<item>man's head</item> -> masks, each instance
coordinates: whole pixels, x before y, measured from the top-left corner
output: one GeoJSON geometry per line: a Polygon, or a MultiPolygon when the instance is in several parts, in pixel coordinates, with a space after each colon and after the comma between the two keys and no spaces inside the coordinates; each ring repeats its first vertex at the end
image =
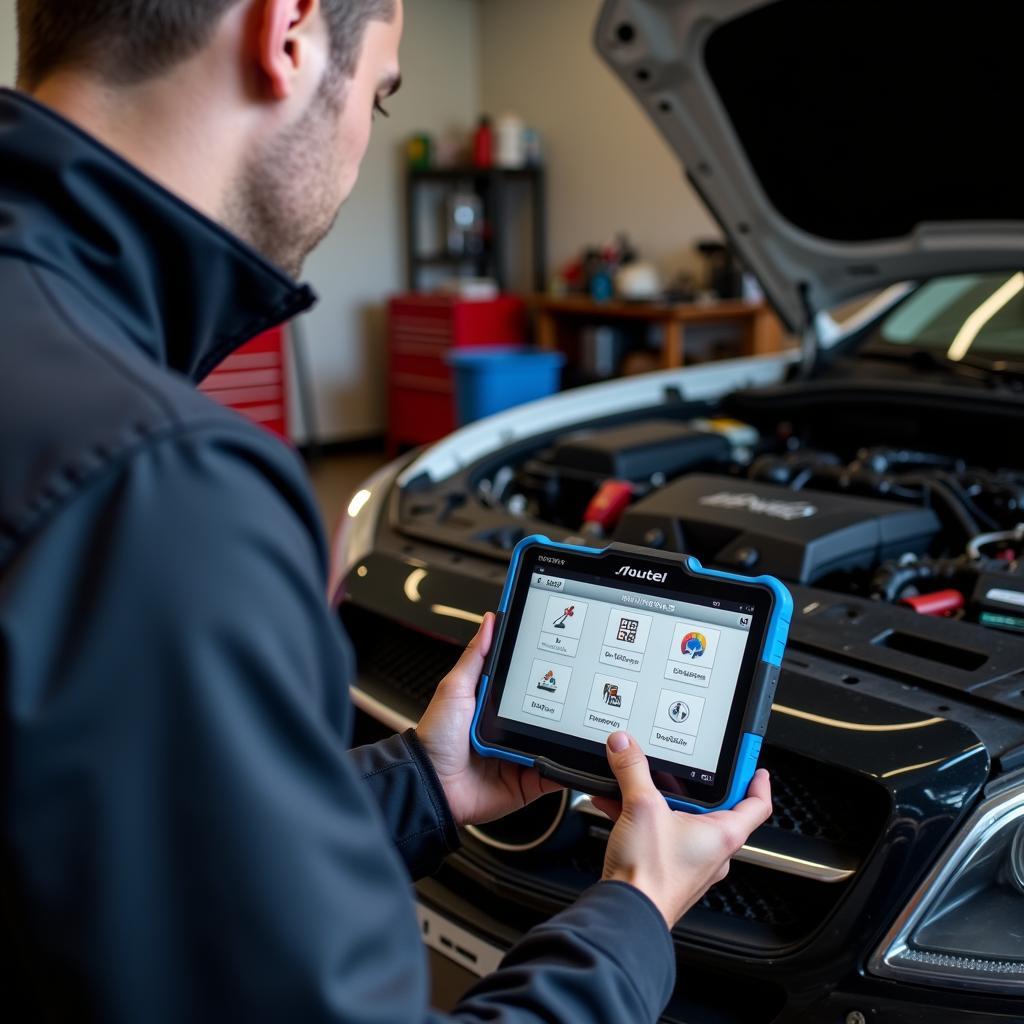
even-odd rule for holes
{"type": "Polygon", "coordinates": [[[402,0],[73,0],[18,0],[19,85],[60,109],[214,216],[294,275],[307,254],[328,231],[342,202],[352,190],[368,143],[373,109],[399,86],[398,51],[402,25],[402,0]],[[207,162],[207,180],[202,182],[187,161],[207,162]],[[215,196],[202,186],[217,181],[215,196]]]}

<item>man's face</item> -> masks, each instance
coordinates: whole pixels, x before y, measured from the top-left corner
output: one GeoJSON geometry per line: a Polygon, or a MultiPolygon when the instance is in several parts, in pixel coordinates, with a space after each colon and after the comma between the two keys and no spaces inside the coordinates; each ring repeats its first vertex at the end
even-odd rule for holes
{"type": "Polygon", "coordinates": [[[403,22],[402,0],[397,0],[395,17],[391,22],[369,21],[357,66],[352,78],[329,72],[303,115],[253,154],[226,202],[225,221],[232,228],[292,276],[298,277],[306,257],[330,230],[344,201],[353,190],[369,143],[375,106],[394,92],[399,80],[398,54],[403,22]]]}
{"type": "Polygon", "coordinates": [[[397,0],[394,21],[386,23],[372,20],[368,25],[356,73],[352,79],[325,84],[324,88],[333,92],[336,124],[333,157],[338,173],[333,180],[335,213],[354,188],[362,161],[369,143],[374,112],[398,87],[400,80],[398,54],[403,24],[403,7],[397,0]]]}

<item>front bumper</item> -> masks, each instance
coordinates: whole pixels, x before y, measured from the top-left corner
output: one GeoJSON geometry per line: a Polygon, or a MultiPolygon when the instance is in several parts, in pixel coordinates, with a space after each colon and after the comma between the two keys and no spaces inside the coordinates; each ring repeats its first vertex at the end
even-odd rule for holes
{"type": "MultiPolygon", "coordinates": [[[[916,685],[908,664],[895,679],[860,649],[849,598],[818,592],[797,595],[797,607],[812,608],[787,656],[762,761],[773,771],[777,814],[751,841],[726,879],[676,929],[680,981],[664,1020],[757,1024],[828,1021],[931,1022],[1024,1021],[1014,1000],[919,986],[869,975],[865,965],[897,914],[975,804],[992,771],[989,753],[1024,738],[1020,723],[916,685]]],[[[496,607],[506,566],[396,532],[383,513],[372,545],[346,580],[340,612],[359,652],[360,676],[353,690],[363,738],[414,722],[486,611],[496,607]]],[[[473,975],[487,972],[526,929],[556,912],[599,876],[608,823],[588,812],[587,798],[570,795],[544,802],[485,829],[472,829],[438,875],[419,884],[418,897],[434,925],[435,980],[448,976],[449,1002],[467,987],[473,975]]],[[[864,630],[876,629],[878,609],[866,609],[864,630]]]]}

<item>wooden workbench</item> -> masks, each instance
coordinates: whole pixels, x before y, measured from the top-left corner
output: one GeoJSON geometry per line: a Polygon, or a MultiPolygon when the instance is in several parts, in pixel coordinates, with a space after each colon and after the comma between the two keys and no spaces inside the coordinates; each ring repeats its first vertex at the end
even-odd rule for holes
{"type": "Polygon", "coordinates": [[[554,297],[537,295],[533,301],[537,322],[537,343],[542,349],[555,350],[562,348],[567,330],[575,330],[584,325],[611,324],[624,321],[653,323],[661,326],[663,334],[663,367],[677,368],[684,364],[686,326],[733,322],[742,328],[744,353],[749,355],[775,353],[783,347],[784,336],[781,323],[766,303],[730,300],[707,303],[654,303],[613,301],[599,302],[583,296],[554,297]]]}

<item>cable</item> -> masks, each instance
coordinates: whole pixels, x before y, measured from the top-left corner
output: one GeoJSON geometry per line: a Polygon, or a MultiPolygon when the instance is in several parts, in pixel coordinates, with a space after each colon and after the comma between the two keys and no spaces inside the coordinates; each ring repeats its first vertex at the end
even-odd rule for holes
{"type": "Polygon", "coordinates": [[[1024,541],[1024,523],[1019,523],[1013,530],[992,532],[976,535],[969,542],[966,550],[969,557],[973,560],[980,560],[983,556],[981,549],[990,544],[1005,541],[1017,543],[1024,541]]]}

